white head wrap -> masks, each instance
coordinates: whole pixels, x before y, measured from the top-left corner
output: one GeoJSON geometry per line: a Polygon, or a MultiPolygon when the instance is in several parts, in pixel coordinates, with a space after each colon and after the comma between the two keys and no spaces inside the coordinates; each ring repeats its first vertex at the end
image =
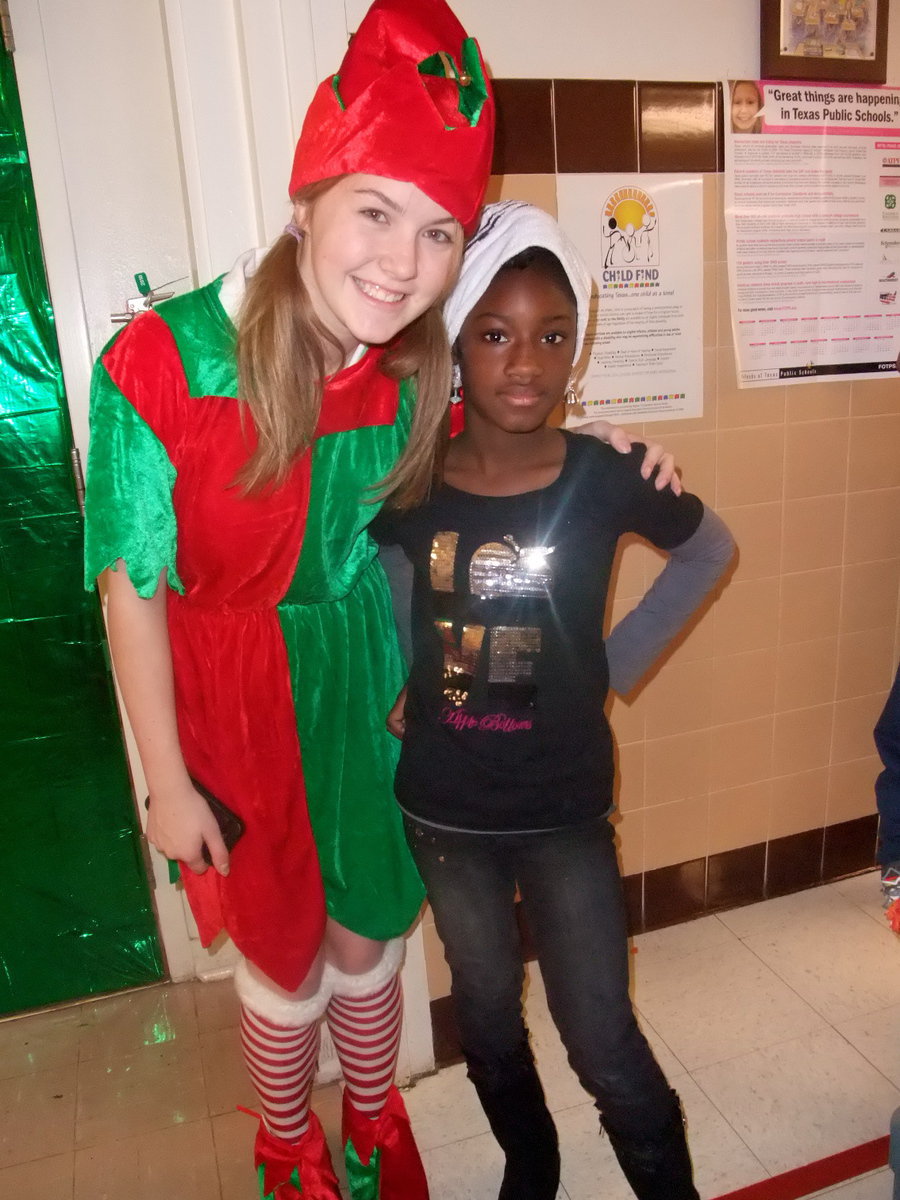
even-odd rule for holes
{"type": "Polygon", "coordinates": [[[485,292],[504,263],[529,247],[544,247],[558,258],[568,277],[576,298],[576,342],[573,360],[577,362],[583,345],[588,316],[592,284],[590,273],[581,255],[554,219],[537,207],[520,201],[504,201],[485,206],[477,231],[466,248],[459,279],[444,308],[444,316],[450,343],[454,344],[466,317],[485,292]]]}

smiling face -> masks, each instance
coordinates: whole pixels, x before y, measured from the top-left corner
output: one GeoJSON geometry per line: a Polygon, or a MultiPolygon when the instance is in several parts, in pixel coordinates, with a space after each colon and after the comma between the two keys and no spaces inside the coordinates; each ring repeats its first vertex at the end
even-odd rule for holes
{"type": "Polygon", "coordinates": [[[748,81],[739,81],[733,86],[731,112],[732,128],[734,132],[749,132],[753,130],[761,106],[759,94],[756,85],[748,81]]]}
{"type": "Polygon", "coordinates": [[[466,408],[466,432],[475,435],[483,429],[518,434],[542,430],[552,410],[563,401],[573,361],[576,331],[576,307],[572,296],[543,269],[532,266],[501,270],[469,314],[462,327],[457,344],[466,408]]]}
{"type": "Polygon", "coordinates": [[[459,267],[463,236],[458,222],[414,185],[372,175],[346,175],[314,202],[295,202],[295,222],[304,233],[300,271],[317,316],[338,341],[346,357],[361,343],[382,346],[441,298],[459,267]]]}

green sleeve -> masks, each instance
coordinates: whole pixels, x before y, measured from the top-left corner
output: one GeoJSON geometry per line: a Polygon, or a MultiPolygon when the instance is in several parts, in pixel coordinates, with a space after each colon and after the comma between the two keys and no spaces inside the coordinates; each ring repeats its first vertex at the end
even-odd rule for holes
{"type": "Polygon", "coordinates": [[[183,594],[184,589],[176,570],[177,526],[172,500],[176,471],[159,439],[112,381],[101,361],[97,363],[92,380],[90,420],[91,429],[85,507],[85,587],[91,589],[97,576],[121,558],[125,562],[128,575],[138,594],[147,599],[155,593],[160,573],[165,569],[169,586],[183,594]]]}

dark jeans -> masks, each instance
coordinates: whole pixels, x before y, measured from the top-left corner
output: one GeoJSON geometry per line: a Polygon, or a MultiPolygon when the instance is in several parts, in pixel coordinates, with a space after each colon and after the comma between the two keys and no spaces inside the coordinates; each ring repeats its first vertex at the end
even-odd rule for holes
{"type": "Polygon", "coordinates": [[[874,732],[875,743],[884,768],[876,780],[875,789],[880,819],[878,853],[877,860],[883,867],[900,863],[900,671],[899,669],[884,709],[879,719],[874,732]]]}
{"type": "Polygon", "coordinates": [[[452,999],[463,1049],[473,1080],[496,1083],[518,1061],[526,1032],[521,1001],[525,971],[513,904],[517,882],[538,957],[550,1010],[576,1074],[610,1126],[627,1136],[648,1137],[671,1121],[672,1101],[668,1085],[636,1023],[628,991],[628,953],[623,899],[611,828],[606,819],[550,833],[495,835],[444,831],[406,819],[407,839],[426,887],[452,976],[452,999]]]}

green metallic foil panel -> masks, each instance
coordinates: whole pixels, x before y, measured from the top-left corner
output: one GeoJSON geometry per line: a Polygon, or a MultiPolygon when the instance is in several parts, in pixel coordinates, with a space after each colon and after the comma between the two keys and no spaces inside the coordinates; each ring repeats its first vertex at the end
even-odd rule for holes
{"type": "Polygon", "coordinates": [[[0,1014],[151,982],[163,977],[163,968],[114,696],[98,601],[82,587],[83,528],[71,478],[71,433],[44,270],[18,96],[10,56],[0,52],[0,670],[0,878],[4,879],[0,907],[0,1014]]]}

